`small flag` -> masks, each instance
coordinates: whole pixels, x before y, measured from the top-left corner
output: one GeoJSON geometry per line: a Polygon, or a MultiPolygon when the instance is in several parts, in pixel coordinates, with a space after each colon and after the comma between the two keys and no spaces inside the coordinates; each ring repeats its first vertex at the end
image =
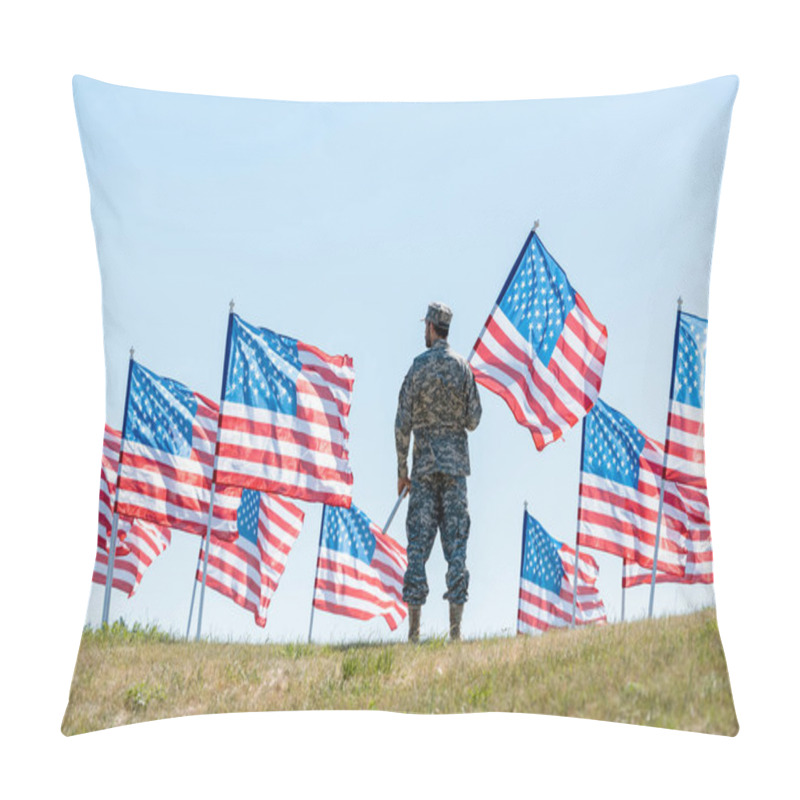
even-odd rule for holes
{"type": "Polygon", "coordinates": [[[702,489],[706,489],[703,415],[707,330],[707,320],[679,311],[677,340],[673,366],[666,446],[667,457],[666,468],[666,479],[702,489]]]}
{"type": "MultiPolygon", "coordinates": [[[[266,614],[304,520],[304,513],[297,507],[283,498],[246,489],[227,488],[222,491],[227,498],[235,500],[237,536],[236,541],[226,541],[212,533],[209,551],[206,585],[254,614],[256,624],[263,628],[266,624],[266,614]]],[[[205,542],[201,546],[200,561],[196,576],[202,582],[205,542]]]]}
{"type": "MultiPolygon", "coordinates": [[[[554,627],[569,627],[572,622],[575,570],[575,550],[550,536],[534,517],[525,512],[523,554],[520,583],[517,633],[539,633],[554,627]]],[[[577,596],[575,619],[576,625],[601,624],[607,621],[604,605],[595,585],[599,571],[596,561],[589,555],[580,552],[578,559],[578,573],[577,596]]]]}
{"type": "MultiPolygon", "coordinates": [[[[611,553],[652,569],[655,547],[663,453],[662,446],[642,433],[629,419],[599,398],[584,422],[583,458],[580,477],[578,531],[578,545],[611,553]]],[[[681,577],[684,573],[687,550],[685,542],[671,534],[669,526],[662,526],[658,555],[658,570],[681,577]]]]}
{"type": "MultiPolygon", "coordinates": [[[[129,597],[133,595],[138,587],[146,570],[159,555],[164,552],[171,542],[171,530],[145,521],[120,519],[118,523],[118,538],[124,534],[124,543],[118,542],[114,562],[112,587],[126,593],[129,597]]],[[[110,531],[98,536],[98,544],[92,582],[106,586],[110,546],[110,531]]]]}
{"type": "MultiPolygon", "coordinates": [[[[664,523],[686,539],[687,553],[684,576],[679,576],[656,571],[656,583],[713,584],[713,559],[708,510],[708,501],[705,491],[692,487],[667,483],[672,489],[665,490],[664,523]]],[[[652,579],[652,570],[643,568],[636,563],[624,560],[622,587],[627,588],[650,583],[652,579]]]]}
{"type": "Polygon", "coordinates": [[[349,507],[352,494],[352,478],[347,447],[349,434],[348,421],[354,377],[351,359],[347,356],[331,356],[303,342],[249,324],[232,313],[228,344],[229,353],[220,421],[220,441],[217,479],[219,483],[293,497],[298,499],[349,507]]]}
{"type": "Polygon", "coordinates": [[[382,615],[391,630],[395,630],[407,615],[407,608],[402,599],[403,580],[407,566],[406,550],[377,526],[365,513],[353,505],[348,509],[326,505],[324,509],[313,604],[318,609],[362,620],[382,615]]]}
{"type": "Polygon", "coordinates": [[[157,375],[136,362],[132,362],[119,481],[118,513],[126,517],[148,521],[200,535],[205,535],[208,523],[218,414],[218,405],[176,381],[157,375]]]}
{"type": "Polygon", "coordinates": [[[510,407],[517,422],[530,430],[537,450],[541,450],[578,422],[592,407],[600,391],[606,355],[607,337],[606,327],[597,321],[582,298],[571,286],[564,271],[544,247],[537,235],[531,232],[469,357],[476,381],[502,397],[510,407]]]}

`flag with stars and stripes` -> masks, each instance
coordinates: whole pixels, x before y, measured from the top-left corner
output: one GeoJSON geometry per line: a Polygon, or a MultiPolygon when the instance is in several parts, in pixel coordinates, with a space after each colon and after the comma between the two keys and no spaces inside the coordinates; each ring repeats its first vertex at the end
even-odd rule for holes
{"type": "MultiPolygon", "coordinates": [[[[234,541],[225,541],[213,533],[210,540],[206,585],[253,613],[257,625],[265,627],[268,608],[284,571],[289,555],[302,527],[305,513],[284,498],[247,489],[227,488],[222,490],[227,497],[235,501],[237,537],[234,541]]],[[[201,547],[199,566],[195,577],[202,582],[205,542],[201,547]]]]}
{"type": "Polygon", "coordinates": [[[666,445],[666,478],[671,481],[706,489],[703,413],[707,330],[707,320],[679,311],[677,327],[677,340],[674,355],[666,445]]]}
{"type": "MultiPolygon", "coordinates": [[[[575,550],[550,536],[536,519],[526,511],[524,516],[522,564],[520,582],[517,631],[521,634],[539,633],[555,627],[570,627],[572,622],[575,573],[575,550]]],[[[607,622],[605,608],[596,585],[599,570],[596,561],[589,555],[580,552],[578,559],[577,601],[575,605],[575,625],[602,624],[607,622]]]]}
{"type": "Polygon", "coordinates": [[[537,450],[541,450],[577,423],[592,407],[600,391],[606,355],[607,328],[596,320],[583,299],[571,286],[564,271],[544,247],[538,236],[531,232],[469,357],[476,381],[502,397],[511,409],[517,422],[530,430],[537,450]]]}
{"type": "Polygon", "coordinates": [[[118,483],[117,512],[125,517],[148,521],[200,535],[205,535],[210,507],[218,411],[215,403],[174,380],[158,376],[136,361],[132,362],[122,444],[122,453],[118,483]]]}
{"type": "MultiPolygon", "coordinates": [[[[578,544],[613,554],[652,569],[655,546],[664,449],[659,443],[643,434],[628,418],[598,398],[596,404],[584,420],[583,451],[580,479],[578,525],[578,544]]],[[[680,577],[684,576],[687,551],[686,542],[668,526],[662,525],[658,554],[658,570],[680,577]]]]}
{"type": "MultiPolygon", "coordinates": [[[[146,570],[159,555],[164,552],[171,542],[171,530],[145,521],[120,519],[118,523],[118,541],[114,561],[112,587],[123,592],[129,597],[133,595],[138,587],[146,570]],[[119,540],[124,536],[124,542],[119,540]]],[[[102,527],[98,537],[96,557],[92,581],[103,586],[106,584],[110,549],[110,531],[102,527]]]]}
{"type": "Polygon", "coordinates": [[[347,356],[331,356],[303,342],[249,324],[232,313],[228,337],[228,353],[221,414],[217,480],[221,483],[305,500],[349,507],[352,495],[352,478],[347,447],[349,438],[348,421],[354,377],[351,359],[347,356]]]}
{"type": "MultiPolygon", "coordinates": [[[[151,523],[120,518],[117,527],[117,540],[112,587],[125,592],[129,597],[134,593],[145,571],[156,557],[162,553],[171,542],[171,530],[151,523]]],[[[121,444],[121,432],[106,424],[104,429],[103,450],[101,463],[96,560],[92,581],[105,586],[113,522],[113,508],[116,491],[117,474],[121,444]]]]}
{"type": "Polygon", "coordinates": [[[403,580],[407,566],[406,549],[385,533],[362,511],[353,505],[348,509],[326,505],[324,509],[313,601],[314,608],[362,620],[382,616],[391,630],[395,630],[407,615],[407,607],[402,599],[403,580]]]}
{"type": "MultiPolygon", "coordinates": [[[[684,576],[679,576],[656,571],[656,583],[713,584],[713,555],[710,531],[708,499],[705,490],[668,482],[665,496],[663,516],[665,524],[685,538],[687,552],[684,576]]],[[[651,583],[652,572],[634,562],[624,561],[622,586],[625,588],[651,583]]]]}

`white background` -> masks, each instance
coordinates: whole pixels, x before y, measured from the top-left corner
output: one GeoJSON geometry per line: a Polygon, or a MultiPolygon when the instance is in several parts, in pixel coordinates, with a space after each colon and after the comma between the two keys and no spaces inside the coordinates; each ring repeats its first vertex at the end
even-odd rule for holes
{"type": "Polygon", "coordinates": [[[559,793],[595,796],[741,793],[744,797],[792,788],[797,739],[794,574],[798,559],[798,524],[789,507],[795,488],[797,349],[790,338],[796,313],[797,63],[788,4],[766,0],[745,8],[729,2],[605,3],[292,3],[290,11],[273,3],[140,2],[132,3],[27,3],[5,10],[0,25],[2,72],[2,343],[3,497],[2,663],[3,786],[19,797],[78,790],[82,796],[136,797],[181,789],[200,797],[236,792],[401,796],[559,793]],[[100,285],[87,186],[69,85],[74,72],[131,86],[184,92],[300,100],[486,100],[618,94],[680,85],[732,73],[740,78],[723,181],[711,281],[707,424],[718,618],[741,731],[735,739],[606,723],[510,714],[422,717],[366,712],[227,715],[170,720],[66,738],[60,732],[87,602],[94,543],[71,535],[93,525],[100,427],[104,416],[100,285]]]}

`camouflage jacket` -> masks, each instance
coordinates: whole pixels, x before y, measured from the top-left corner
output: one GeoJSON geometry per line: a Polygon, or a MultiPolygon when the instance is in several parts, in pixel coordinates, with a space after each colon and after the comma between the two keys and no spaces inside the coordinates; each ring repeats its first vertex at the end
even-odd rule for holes
{"type": "Polygon", "coordinates": [[[395,434],[399,479],[408,477],[407,459],[412,430],[414,437],[412,477],[416,478],[436,472],[454,475],[468,475],[470,471],[467,432],[476,429],[481,417],[481,404],[473,374],[465,359],[453,351],[445,340],[437,340],[432,347],[416,357],[403,382],[399,395],[395,426],[395,434]]]}

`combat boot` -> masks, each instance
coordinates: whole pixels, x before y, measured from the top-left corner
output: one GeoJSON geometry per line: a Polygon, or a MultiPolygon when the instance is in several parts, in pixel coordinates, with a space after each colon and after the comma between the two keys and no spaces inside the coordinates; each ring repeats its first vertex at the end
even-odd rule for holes
{"type": "Polygon", "coordinates": [[[449,605],[449,610],[450,628],[449,632],[451,641],[460,641],[461,637],[460,627],[464,608],[463,604],[456,604],[451,602],[449,605]]]}
{"type": "Polygon", "coordinates": [[[408,605],[408,618],[409,622],[408,641],[412,643],[418,643],[420,634],[421,609],[421,605],[408,605]]]}

